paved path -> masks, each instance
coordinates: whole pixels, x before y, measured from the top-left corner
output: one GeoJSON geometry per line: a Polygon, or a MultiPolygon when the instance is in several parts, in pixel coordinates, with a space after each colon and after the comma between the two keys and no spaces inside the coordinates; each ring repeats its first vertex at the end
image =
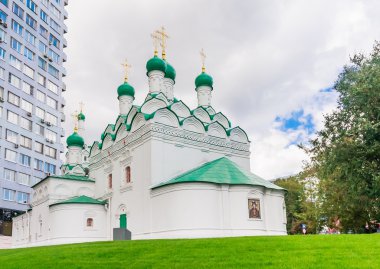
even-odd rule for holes
{"type": "Polygon", "coordinates": [[[12,240],[11,236],[4,236],[0,235],[0,249],[4,249],[11,248],[12,244],[12,240]]]}

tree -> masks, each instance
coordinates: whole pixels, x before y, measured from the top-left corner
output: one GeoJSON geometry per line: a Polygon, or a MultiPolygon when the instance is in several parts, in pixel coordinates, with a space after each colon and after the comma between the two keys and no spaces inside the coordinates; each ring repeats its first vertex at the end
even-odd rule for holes
{"type": "Polygon", "coordinates": [[[380,43],[376,41],[371,55],[358,54],[351,58],[351,63],[345,67],[335,83],[334,88],[339,94],[337,110],[325,116],[324,128],[317,133],[317,138],[311,141],[311,145],[307,150],[311,157],[310,168],[315,171],[315,175],[320,181],[319,187],[323,213],[330,219],[336,218],[340,219],[344,229],[353,229],[358,232],[365,224],[371,221],[380,219],[380,79],[380,43]]]}

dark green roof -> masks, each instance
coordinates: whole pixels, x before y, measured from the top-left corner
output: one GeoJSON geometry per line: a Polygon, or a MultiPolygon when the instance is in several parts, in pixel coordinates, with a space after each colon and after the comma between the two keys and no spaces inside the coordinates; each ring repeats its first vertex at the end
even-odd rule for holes
{"type": "Polygon", "coordinates": [[[158,70],[164,72],[166,71],[166,62],[155,55],[154,57],[149,60],[148,61],[146,65],[147,72],[147,76],[151,71],[158,70]]]}
{"type": "Polygon", "coordinates": [[[106,204],[106,201],[101,201],[87,196],[81,195],[83,196],[74,197],[67,200],[55,203],[50,205],[51,206],[65,204],[95,204],[102,205],[106,204]]]}
{"type": "Polygon", "coordinates": [[[67,147],[73,146],[82,147],[84,146],[84,140],[75,130],[74,133],[68,137],[66,141],[67,145],[67,147]]]}
{"type": "Polygon", "coordinates": [[[123,84],[119,86],[117,90],[118,96],[118,97],[123,96],[130,96],[134,97],[135,93],[135,91],[133,87],[127,82],[124,82],[123,84]]]}
{"type": "Polygon", "coordinates": [[[274,189],[283,190],[282,188],[268,181],[263,179],[256,175],[239,167],[238,165],[227,158],[223,157],[210,162],[209,162],[176,177],[168,181],[152,187],[152,189],[173,184],[180,183],[199,182],[220,184],[237,185],[247,185],[262,186],[266,188],[274,189]]]}
{"type": "Polygon", "coordinates": [[[77,117],[79,121],[80,120],[83,120],[84,122],[85,118],[85,115],[81,112],[80,112],[77,117]]]}
{"type": "Polygon", "coordinates": [[[176,72],[172,65],[171,65],[167,62],[166,61],[167,67],[166,65],[165,78],[173,79],[171,80],[175,81],[176,76],[176,72]]]}
{"type": "Polygon", "coordinates": [[[95,182],[95,181],[86,176],[82,176],[67,174],[63,175],[51,175],[46,177],[42,180],[31,187],[34,187],[49,178],[53,178],[63,180],[70,180],[86,182],[95,182]]]}
{"type": "Polygon", "coordinates": [[[203,71],[200,75],[199,74],[195,80],[195,84],[196,88],[200,87],[201,86],[207,86],[212,88],[213,86],[213,78],[211,76],[204,72],[203,71]]]}

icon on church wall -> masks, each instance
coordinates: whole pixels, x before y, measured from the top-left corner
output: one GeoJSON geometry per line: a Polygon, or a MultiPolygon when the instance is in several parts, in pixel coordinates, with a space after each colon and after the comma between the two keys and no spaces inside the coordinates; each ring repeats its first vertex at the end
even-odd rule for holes
{"type": "Polygon", "coordinates": [[[261,218],[260,209],[260,200],[258,199],[248,199],[249,219],[250,218],[255,218],[259,219],[261,218]]]}

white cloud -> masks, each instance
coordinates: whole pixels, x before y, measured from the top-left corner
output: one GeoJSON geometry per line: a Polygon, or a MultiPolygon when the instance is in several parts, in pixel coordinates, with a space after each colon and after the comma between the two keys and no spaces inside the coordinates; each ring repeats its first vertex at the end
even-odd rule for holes
{"type": "MultiPolygon", "coordinates": [[[[301,108],[307,113],[312,113],[319,129],[322,125],[322,111],[330,111],[334,106],[334,100],[324,99],[318,104],[316,97],[320,89],[332,86],[344,64],[348,63],[349,55],[356,52],[369,51],[374,41],[380,35],[380,19],[376,12],[380,7],[376,0],[365,1],[345,0],[329,1],[303,1],[299,0],[285,1],[229,1],[225,0],[193,1],[127,1],[117,0],[100,3],[88,0],[70,1],[68,8],[69,17],[67,21],[69,32],[66,37],[68,41],[67,84],[68,88],[65,97],[67,101],[66,113],[71,114],[78,106],[79,101],[84,100],[88,132],[87,141],[97,140],[107,124],[115,121],[118,111],[116,88],[122,82],[123,72],[120,63],[127,57],[133,68],[129,78],[136,91],[136,103],[141,103],[148,89],[144,63],[152,56],[151,31],[164,24],[171,38],[168,43],[168,59],[178,72],[174,94],[192,107],[196,106],[196,95],[194,89],[194,79],[200,70],[199,50],[203,47],[208,55],[206,63],[207,71],[214,77],[213,106],[231,119],[233,124],[244,128],[253,140],[252,163],[253,172],[269,178],[295,173],[301,168],[304,155],[294,146],[288,146],[294,134],[277,131],[273,123],[276,116],[283,116],[301,108]]],[[[66,129],[72,129],[72,124],[69,120],[65,125],[66,129]]]]}

